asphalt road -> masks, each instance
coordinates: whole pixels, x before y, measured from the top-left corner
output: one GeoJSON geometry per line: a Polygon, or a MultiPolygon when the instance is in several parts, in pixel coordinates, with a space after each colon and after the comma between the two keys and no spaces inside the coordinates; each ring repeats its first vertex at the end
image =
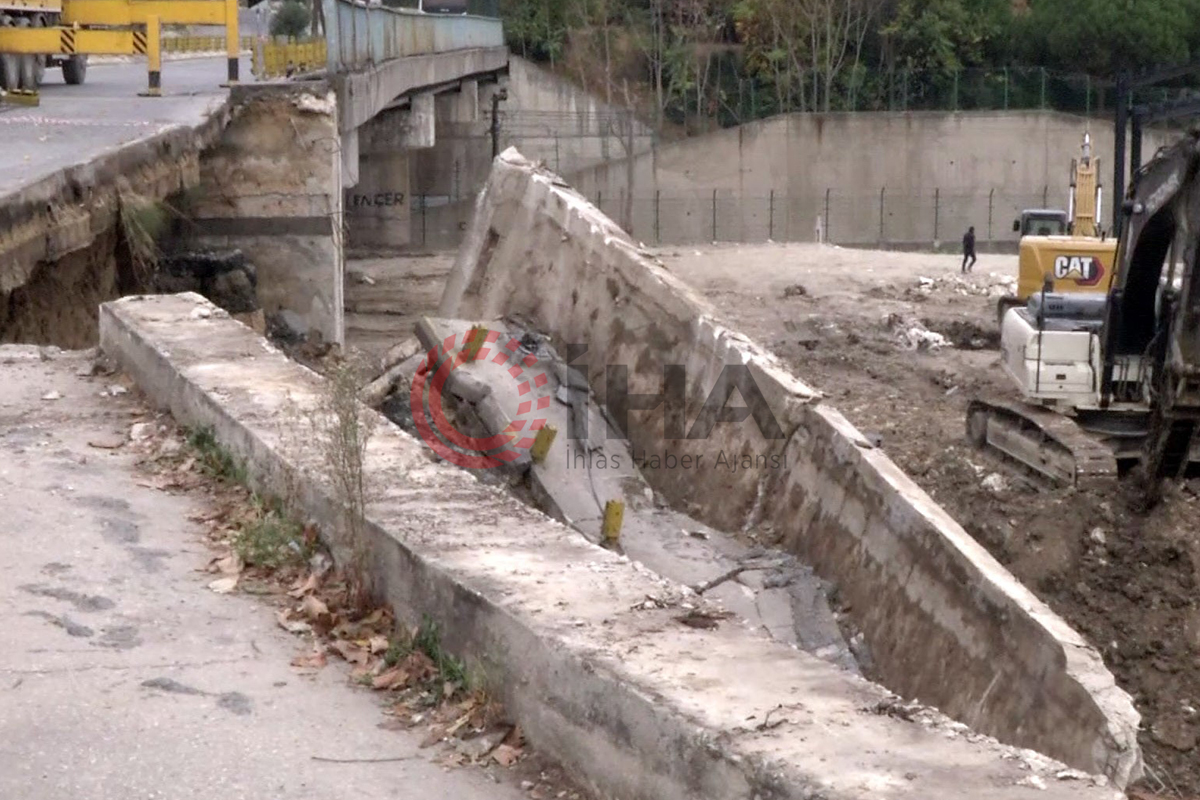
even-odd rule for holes
{"type": "Polygon", "coordinates": [[[340,661],[308,677],[288,665],[305,644],[278,628],[270,604],[242,594],[220,596],[205,587],[214,577],[201,571],[212,556],[192,515],[206,511],[200,498],[152,489],[133,467],[138,455],[130,443],[110,450],[145,413],[130,393],[111,397],[104,391],[118,379],[78,375],[89,362],[82,354],[64,353],[42,362],[36,348],[0,346],[0,606],[6,612],[0,630],[0,798],[7,800],[386,800],[411,797],[432,800],[517,800],[530,797],[509,769],[469,767],[447,770],[434,761],[438,748],[421,749],[421,731],[384,730],[381,697],[352,687],[340,661]]]}
{"type": "MultiPolygon", "coordinates": [[[[89,67],[85,83],[80,86],[65,86],[59,68],[47,69],[39,106],[27,107],[0,103],[0,198],[67,167],[91,161],[101,154],[178,125],[199,125],[228,95],[220,85],[226,78],[225,58],[201,58],[164,62],[162,70],[162,97],[140,97],[138,93],[147,87],[147,69],[145,59],[123,64],[96,64],[89,67]]],[[[239,72],[243,81],[251,81],[249,58],[243,57],[239,72]]]]}

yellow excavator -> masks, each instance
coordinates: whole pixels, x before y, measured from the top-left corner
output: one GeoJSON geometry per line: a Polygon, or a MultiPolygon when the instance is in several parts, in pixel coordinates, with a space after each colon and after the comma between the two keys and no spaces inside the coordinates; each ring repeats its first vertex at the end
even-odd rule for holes
{"type": "Polygon", "coordinates": [[[1053,209],[1027,209],[1014,223],[1013,230],[1020,233],[1017,294],[1000,298],[997,305],[997,320],[1001,325],[1009,308],[1024,306],[1031,296],[1042,291],[1048,279],[1052,281],[1052,292],[1064,294],[1086,292],[1105,296],[1112,281],[1117,241],[1106,236],[1101,226],[1102,188],[1099,181],[1099,159],[1092,157],[1090,134],[1084,133],[1081,158],[1071,161],[1069,207],[1066,212],[1053,209]]]}
{"type": "Polygon", "coordinates": [[[1076,486],[1107,486],[1114,477],[1140,465],[1145,488],[1152,489],[1160,480],[1179,478],[1200,458],[1200,248],[1200,130],[1194,130],[1135,171],[1127,197],[1118,205],[1124,221],[1114,269],[1104,279],[1105,290],[1065,291],[1049,276],[1043,289],[1032,294],[1026,306],[1010,309],[1002,321],[1001,345],[1003,369],[1020,391],[1021,400],[975,397],[968,405],[967,432],[974,445],[999,451],[1047,477],[1076,486]]]}

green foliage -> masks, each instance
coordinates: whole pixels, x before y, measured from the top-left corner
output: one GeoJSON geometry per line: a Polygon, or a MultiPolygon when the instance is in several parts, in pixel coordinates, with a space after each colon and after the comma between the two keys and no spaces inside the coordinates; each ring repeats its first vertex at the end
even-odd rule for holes
{"type": "Polygon", "coordinates": [[[460,660],[445,652],[442,647],[440,629],[436,621],[426,615],[412,640],[412,650],[423,652],[436,666],[443,681],[465,687],[468,682],[465,664],[460,660]]]}
{"type": "Polygon", "coordinates": [[[197,459],[197,464],[205,474],[222,481],[235,484],[244,485],[247,479],[247,473],[244,465],[219,443],[211,427],[201,427],[188,430],[187,444],[197,459]]]}
{"type": "Polygon", "coordinates": [[[256,499],[256,515],[235,534],[233,542],[234,549],[245,564],[261,566],[273,569],[305,562],[310,555],[304,541],[302,526],[294,520],[287,518],[278,508],[268,508],[256,499]]]}
{"type": "Polygon", "coordinates": [[[275,36],[283,36],[299,38],[305,35],[309,29],[311,18],[311,12],[308,4],[299,0],[286,0],[272,17],[270,24],[270,35],[275,36]]]}
{"type": "MultiPolygon", "coordinates": [[[[728,126],[773,113],[801,111],[942,108],[1050,108],[1091,113],[1111,108],[1112,83],[1119,71],[1183,62],[1200,54],[1200,0],[761,0],[501,0],[500,9],[513,50],[536,60],[571,64],[571,72],[590,84],[589,76],[623,74],[640,83],[643,98],[661,77],[661,92],[653,91],[661,117],[679,123],[709,120],[728,126]],[[614,54],[613,41],[636,42],[635,54],[614,54]],[[610,62],[624,56],[624,65],[610,62]]],[[[1200,78],[1183,82],[1200,87],[1200,78]]]]}

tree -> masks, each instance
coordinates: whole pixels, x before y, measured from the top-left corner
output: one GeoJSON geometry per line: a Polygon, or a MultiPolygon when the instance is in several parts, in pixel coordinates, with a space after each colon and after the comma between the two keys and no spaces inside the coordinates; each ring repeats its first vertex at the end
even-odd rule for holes
{"type": "Polygon", "coordinates": [[[310,11],[307,5],[299,0],[287,0],[273,15],[270,25],[270,35],[275,36],[300,37],[305,34],[310,24],[310,11]]]}

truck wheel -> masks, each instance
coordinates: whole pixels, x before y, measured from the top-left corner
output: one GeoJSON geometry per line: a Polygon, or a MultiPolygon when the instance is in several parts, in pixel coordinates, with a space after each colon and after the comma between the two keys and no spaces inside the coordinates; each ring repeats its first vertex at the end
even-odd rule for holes
{"type": "Polygon", "coordinates": [[[62,70],[64,82],[69,85],[80,85],[84,83],[86,74],[87,64],[87,55],[73,55],[62,62],[62,70]]]}
{"type": "MultiPolygon", "coordinates": [[[[20,56],[9,54],[2,54],[0,58],[0,88],[6,91],[19,90],[20,62],[20,56]]],[[[7,27],[13,26],[14,22],[13,18],[3,14],[0,18],[0,26],[7,27]]]]}
{"type": "MultiPolygon", "coordinates": [[[[19,59],[19,78],[20,88],[29,91],[34,91],[38,88],[36,64],[36,55],[21,55],[19,59]]],[[[17,20],[16,25],[19,29],[32,27],[29,18],[22,18],[17,20]]]]}
{"type": "MultiPolygon", "coordinates": [[[[45,71],[48,58],[46,55],[34,55],[32,57],[34,64],[34,88],[36,88],[44,82],[45,71]]],[[[43,15],[39,14],[33,16],[32,27],[38,28],[46,26],[46,20],[43,15]]]]}

